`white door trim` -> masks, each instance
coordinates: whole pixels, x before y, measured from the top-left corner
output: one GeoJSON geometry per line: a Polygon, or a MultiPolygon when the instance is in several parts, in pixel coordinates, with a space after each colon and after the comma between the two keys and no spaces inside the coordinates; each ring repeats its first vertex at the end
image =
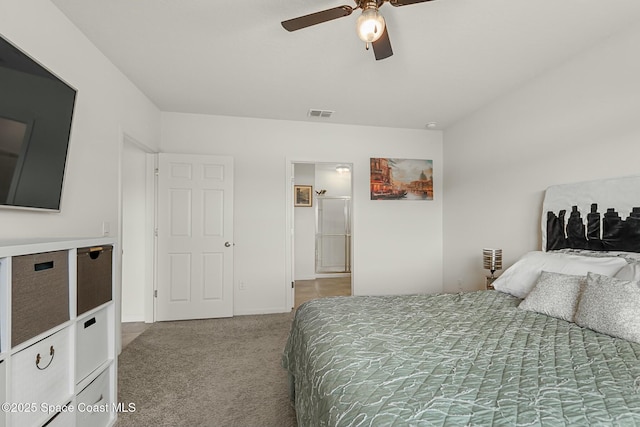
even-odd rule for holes
{"type": "Polygon", "coordinates": [[[286,308],[291,309],[294,305],[294,291],[293,287],[294,279],[293,275],[294,273],[294,214],[293,191],[294,177],[294,163],[299,163],[287,158],[286,167],[286,183],[285,187],[286,193],[285,202],[286,200],[285,211],[286,224],[285,229],[285,284],[286,308]]]}
{"type": "Polygon", "coordinates": [[[294,281],[294,216],[293,196],[294,174],[294,164],[299,163],[317,164],[322,163],[349,164],[351,168],[351,243],[350,247],[351,253],[351,295],[354,295],[356,271],[357,266],[354,260],[354,246],[356,231],[356,223],[355,219],[356,205],[356,199],[354,191],[355,171],[355,161],[342,159],[338,161],[334,159],[304,159],[287,157],[285,171],[286,182],[285,213],[286,222],[285,231],[285,286],[287,298],[287,308],[293,307],[295,303],[295,290],[291,288],[294,281]]]}
{"type": "MultiPolygon", "coordinates": [[[[123,184],[123,157],[125,144],[131,144],[143,152],[147,153],[147,166],[149,157],[155,156],[156,151],[133,137],[123,129],[119,128],[118,163],[118,222],[116,231],[119,251],[116,255],[116,293],[115,297],[116,305],[116,346],[118,355],[121,350],[121,334],[122,282],[122,271],[123,255],[122,251],[123,233],[123,184]]],[[[147,182],[145,199],[146,212],[145,216],[149,225],[145,232],[145,237],[147,250],[145,260],[146,281],[144,286],[145,304],[145,322],[154,322],[153,307],[154,272],[155,244],[153,230],[155,223],[153,212],[155,204],[155,189],[153,169],[147,168],[147,182]]]]}

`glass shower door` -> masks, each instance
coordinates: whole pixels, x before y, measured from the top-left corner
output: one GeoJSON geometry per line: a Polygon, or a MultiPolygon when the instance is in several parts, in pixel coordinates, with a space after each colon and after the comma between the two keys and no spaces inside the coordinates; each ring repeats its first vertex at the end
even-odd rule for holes
{"type": "Polygon", "coordinates": [[[351,198],[347,196],[341,197],[318,197],[316,205],[316,273],[351,273],[351,265],[351,198]]]}

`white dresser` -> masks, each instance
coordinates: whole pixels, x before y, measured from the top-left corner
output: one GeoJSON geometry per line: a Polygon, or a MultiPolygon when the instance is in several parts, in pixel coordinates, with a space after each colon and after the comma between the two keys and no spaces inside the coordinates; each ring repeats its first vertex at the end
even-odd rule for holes
{"type": "Polygon", "coordinates": [[[114,297],[115,257],[115,241],[111,238],[27,240],[0,241],[0,401],[2,408],[0,415],[0,426],[23,427],[33,426],[100,427],[115,425],[117,416],[117,359],[115,351],[116,326],[114,297]]]}

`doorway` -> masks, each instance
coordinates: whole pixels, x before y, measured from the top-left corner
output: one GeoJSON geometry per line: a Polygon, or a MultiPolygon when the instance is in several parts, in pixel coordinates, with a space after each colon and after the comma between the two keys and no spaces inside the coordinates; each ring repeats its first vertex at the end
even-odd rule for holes
{"type": "MultiPolygon", "coordinates": [[[[116,293],[118,303],[116,307],[116,336],[120,337],[121,322],[131,323],[153,322],[153,300],[152,296],[154,275],[154,238],[153,233],[155,205],[154,162],[154,151],[150,148],[123,132],[121,136],[120,166],[119,225],[117,232],[121,248],[117,253],[120,278],[116,293]]],[[[118,354],[122,346],[119,338],[116,343],[118,354]]]]}
{"type": "Polygon", "coordinates": [[[351,265],[353,241],[352,236],[352,209],[351,205],[352,185],[352,165],[348,163],[324,162],[292,162],[292,185],[311,186],[312,201],[310,206],[294,206],[292,217],[292,307],[296,308],[306,300],[330,296],[343,296],[352,295],[351,265]]]}

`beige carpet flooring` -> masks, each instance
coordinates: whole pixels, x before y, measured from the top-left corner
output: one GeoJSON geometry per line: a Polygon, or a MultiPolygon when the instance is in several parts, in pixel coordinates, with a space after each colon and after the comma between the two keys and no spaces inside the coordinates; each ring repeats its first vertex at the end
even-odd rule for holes
{"type": "Polygon", "coordinates": [[[234,318],[155,323],[126,346],[119,357],[119,389],[118,402],[135,403],[136,412],[119,413],[117,427],[180,426],[198,426],[279,427],[296,426],[295,413],[288,397],[287,373],[279,364],[292,319],[292,313],[254,316],[238,316],[234,318]]]}

